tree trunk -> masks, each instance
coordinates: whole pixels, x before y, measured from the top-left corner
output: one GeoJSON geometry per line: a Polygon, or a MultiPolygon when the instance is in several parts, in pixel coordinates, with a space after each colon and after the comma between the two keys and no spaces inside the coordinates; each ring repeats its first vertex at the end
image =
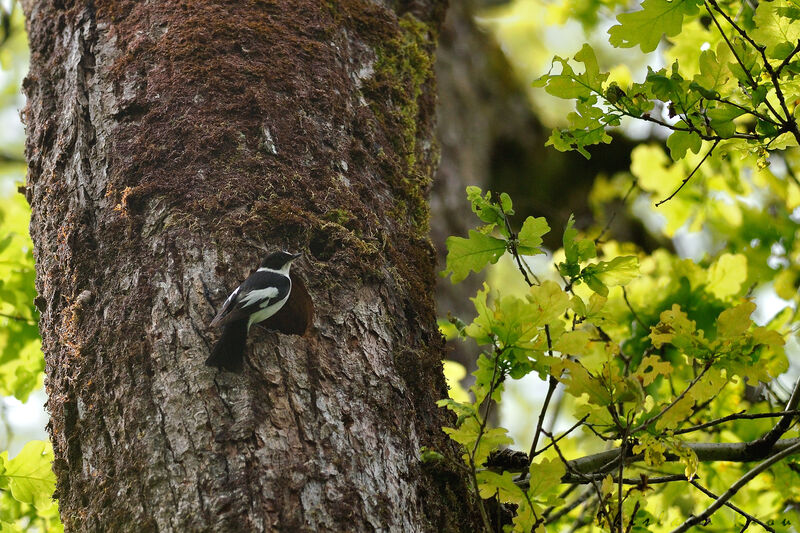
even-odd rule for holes
{"type": "Polygon", "coordinates": [[[31,71],[25,83],[28,173],[27,196],[31,204],[41,322],[62,521],[70,531],[232,531],[367,530],[416,531],[477,530],[464,478],[441,465],[427,468],[417,460],[422,445],[453,453],[440,427],[447,422],[433,402],[447,394],[441,372],[442,342],[436,328],[432,301],[435,257],[428,237],[428,193],[437,155],[432,140],[434,99],[432,56],[445,5],[436,0],[385,3],[371,0],[313,1],[29,1],[24,2],[31,47],[31,71]],[[304,280],[316,309],[314,325],[304,337],[252,328],[248,360],[242,375],[218,371],[203,364],[219,334],[207,326],[229,292],[256,267],[265,250],[304,251],[294,269],[304,280]]]}

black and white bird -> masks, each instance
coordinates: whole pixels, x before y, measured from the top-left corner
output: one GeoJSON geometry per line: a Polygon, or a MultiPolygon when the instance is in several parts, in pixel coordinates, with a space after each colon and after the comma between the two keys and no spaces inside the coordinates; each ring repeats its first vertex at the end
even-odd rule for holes
{"type": "Polygon", "coordinates": [[[301,255],[282,251],[272,253],[265,258],[258,269],[254,272],[238,287],[230,295],[224,303],[220,311],[209,325],[213,327],[224,326],[223,333],[206,362],[207,365],[238,372],[242,369],[248,331],[251,325],[263,321],[277,313],[284,305],[288,299],[291,291],[291,281],[289,273],[292,262],[301,255]]]}

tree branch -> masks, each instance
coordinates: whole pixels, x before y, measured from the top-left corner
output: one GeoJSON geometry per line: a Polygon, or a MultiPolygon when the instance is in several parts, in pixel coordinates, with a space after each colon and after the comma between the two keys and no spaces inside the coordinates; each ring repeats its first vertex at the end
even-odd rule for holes
{"type": "Polygon", "coordinates": [[[738,480],[701,514],[691,517],[678,527],[674,529],[671,533],[682,533],[688,530],[692,527],[703,522],[721,507],[741,489],[754,478],[775,463],[795,453],[800,452],[800,442],[795,442],[794,444],[770,457],[750,470],[738,480]]]}
{"type": "Polygon", "coordinates": [[[784,414],[777,424],[761,438],[757,440],[755,446],[760,446],[770,448],[789,428],[793,420],[797,415],[793,412],[797,407],[800,402],[800,377],[795,384],[791,395],[785,407],[784,412],[789,414],[784,414]]]}
{"type": "Polygon", "coordinates": [[[688,433],[734,420],[746,419],[748,420],[752,419],[771,418],[788,415],[795,416],[800,415],[800,410],[794,410],[790,411],[784,411],[772,413],[767,413],[747,414],[743,411],[722,417],[705,423],[674,431],[675,436],[676,435],[688,433]]]}
{"type": "Polygon", "coordinates": [[[581,425],[582,425],[589,416],[589,414],[587,414],[567,430],[556,438],[554,440],[552,433],[542,430],[545,435],[551,438],[551,443],[539,450],[529,454],[529,465],[533,458],[534,458],[548,449],[581,425]]]}
{"type": "MultiPolygon", "coordinates": [[[[773,452],[780,452],[790,448],[796,444],[800,444],[800,438],[791,438],[777,441],[772,448],[764,451],[752,448],[752,442],[732,443],[685,443],[686,447],[694,451],[700,462],[726,461],[733,462],[749,462],[763,459],[773,452]]],[[[618,448],[605,451],[568,461],[569,467],[574,471],[585,475],[589,473],[606,473],[599,470],[605,465],[609,465],[612,469],[615,465],[620,453],[618,448]]],[[[629,464],[643,460],[644,454],[626,455],[625,462],[629,464]]],[[[671,462],[681,460],[678,456],[668,453],[665,456],[666,460],[671,462]]],[[[574,478],[567,475],[562,478],[563,483],[577,482],[574,478]]]]}
{"type": "MultiPolygon", "coordinates": [[[[746,518],[748,522],[755,522],[766,530],[772,533],[775,533],[775,529],[768,525],[757,518],[747,513],[737,506],[727,501],[725,505],[746,518]]],[[[690,483],[706,495],[714,499],[719,499],[719,497],[709,490],[701,485],[696,480],[692,480],[690,483]]]]}
{"type": "Polygon", "coordinates": [[[0,312],[0,317],[8,318],[9,319],[26,323],[30,325],[35,325],[36,323],[35,321],[28,319],[18,315],[14,315],[0,312]]]}

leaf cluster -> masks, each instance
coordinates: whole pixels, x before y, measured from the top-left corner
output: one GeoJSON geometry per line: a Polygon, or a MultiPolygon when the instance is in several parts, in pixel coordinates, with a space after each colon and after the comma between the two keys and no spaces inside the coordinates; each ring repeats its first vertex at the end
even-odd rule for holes
{"type": "MultiPolygon", "coordinates": [[[[539,530],[570,515],[554,511],[559,508],[573,509],[565,498],[563,484],[585,484],[597,523],[603,530],[616,531],[621,523],[631,527],[669,507],[668,488],[653,490],[647,480],[657,470],[673,481],[691,481],[709,476],[696,445],[715,439],[718,418],[728,415],[746,393],[748,386],[771,383],[788,368],[780,322],[758,327],[752,320],[757,305],[747,297],[748,263],[746,255],[724,253],[703,265],[659,251],[652,255],[625,253],[617,243],[603,243],[580,234],[571,217],[563,231],[563,248],[555,253],[552,271],[532,273],[524,257],[540,252],[541,235],[550,228],[545,221],[528,217],[522,226],[539,228],[516,244],[511,199],[472,187],[466,193],[475,213],[485,225],[470,231],[470,239],[448,238],[447,271],[457,281],[507,256],[529,287],[523,292],[504,294],[485,283],[472,300],[477,316],[469,323],[454,318],[451,322],[455,335],[483,347],[469,396],[439,401],[455,414],[454,423],[443,430],[462,447],[464,464],[480,498],[494,498],[517,509],[510,530],[519,531],[539,530]],[[541,410],[526,468],[508,470],[488,459],[507,446],[520,446],[504,428],[489,425],[491,410],[503,401],[505,382],[531,374],[550,382],[550,391],[541,410]],[[546,431],[542,424],[552,391],[559,386],[577,424],[559,437],[546,431]],[[620,455],[609,463],[582,471],[581,461],[565,459],[566,449],[592,454],[591,439],[616,445],[620,455]],[[635,476],[642,476],[638,487],[622,488],[635,476]],[[579,427],[585,432],[581,440],[569,435],[579,427]],[[538,446],[541,435],[547,435],[551,443],[538,446]],[[704,420],[709,425],[696,428],[704,420]]],[[[774,419],[726,429],[735,442],[758,438],[774,419]]]]}

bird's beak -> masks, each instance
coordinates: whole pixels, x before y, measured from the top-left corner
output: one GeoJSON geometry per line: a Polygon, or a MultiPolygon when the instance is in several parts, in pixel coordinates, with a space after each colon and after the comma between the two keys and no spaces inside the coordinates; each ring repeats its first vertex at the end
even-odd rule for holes
{"type": "Polygon", "coordinates": [[[296,253],[298,254],[291,254],[292,256],[292,261],[296,260],[297,258],[301,257],[302,254],[300,253],[296,253]]]}

